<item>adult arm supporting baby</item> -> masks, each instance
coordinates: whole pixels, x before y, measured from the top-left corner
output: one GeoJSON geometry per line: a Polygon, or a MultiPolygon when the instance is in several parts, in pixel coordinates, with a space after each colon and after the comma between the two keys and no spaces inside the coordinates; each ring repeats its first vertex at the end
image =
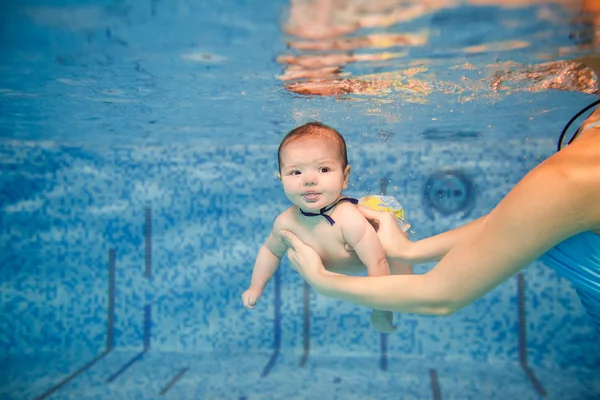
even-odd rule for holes
{"type": "Polygon", "coordinates": [[[407,234],[402,232],[396,221],[396,216],[392,213],[383,213],[364,207],[358,207],[358,209],[368,220],[375,221],[379,228],[378,235],[386,255],[392,259],[399,260],[411,265],[441,260],[457,243],[461,242],[470,237],[477,234],[483,225],[486,215],[480,218],[458,228],[427,238],[414,242],[410,241],[407,234]]]}
{"type": "Polygon", "coordinates": [[[417,264],[441,260],[455,245],[477,234],[480,230],[484,223],[486,216],[483,216],[461,227],[427,238],[414,242],[406,248],[406,253],[401,258],[407,262],[417,264]]]}
{"type": "MultiPolygon", "coordinates": [[[[501,283],[559,242],[577,233],[594,228],[600,219],[597,206],[598,196],[596,184],[589,172],[597,165],[593,158],[596,153],[587,150],[595,144],[593,135],[578,140],[574,144],[530,172],[500,203],[494,210],[475,225],[476,231],[466,235],[460,240],[449,240],[450,249],[440,262],[430,271],[421,275],[400,275],[385,277],[358,277],[324,274],[322,266],[311,250],[289,232],[282,232],[290,247],[288,254],[292,264],[319,293],[373,308],[408,313],[447,315],[460,309],[501,283]]],[[[378,233],[383,242],[383,232],[381,228],[378,233]]]]}

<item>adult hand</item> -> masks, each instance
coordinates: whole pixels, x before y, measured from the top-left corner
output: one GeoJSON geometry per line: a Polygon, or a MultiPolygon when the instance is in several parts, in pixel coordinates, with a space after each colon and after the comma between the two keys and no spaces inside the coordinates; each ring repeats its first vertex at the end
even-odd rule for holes
{"type": "MultiPolygon", "coordinates": [[[[387,257],[402,260],[406,260],[405,256],[412,243],[408,238],[408,234],[402,231],[394,214],[390,212],[382,212],[373,210],[362,206],[358,206],[359,210],[372,225],[378,226],[377,234],[387,257]]],[[[347,247],[348,251],[352,249],[347,247]]]]}
{"type": "Polygon", "coordinates": [[[299,239],[296,235],[289,231],[283,230],[279,232],[288,246],[287,254],[292,266],[309,284],[313,284],[322,274],[326,273],[324,266],[317,252],[299,239]]]}

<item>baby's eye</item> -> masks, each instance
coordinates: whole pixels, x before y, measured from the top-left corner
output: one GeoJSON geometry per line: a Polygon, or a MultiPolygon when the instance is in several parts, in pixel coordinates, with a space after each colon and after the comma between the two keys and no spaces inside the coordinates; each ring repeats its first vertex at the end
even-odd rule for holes
{"type": "Polygon", "coordinates": [[[300,175],[300,171],[294,170],[292,171],[290,171],[289,175],[300,175]]]}
{"type": "Polygon", "coordinates": [[[325,173],[330,172],[330,168],[326,167],[322,167],[321,169],[320,167],[320,172],[321,172],[325,173]]]}

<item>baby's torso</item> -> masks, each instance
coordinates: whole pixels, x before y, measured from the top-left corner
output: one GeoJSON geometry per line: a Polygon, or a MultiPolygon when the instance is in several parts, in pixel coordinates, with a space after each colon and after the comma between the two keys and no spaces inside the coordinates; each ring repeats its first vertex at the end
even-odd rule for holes
{"type": "MultiPolygon", "coordinates": [[[[285,229],[289,230],[295,233],[299,239],[315,250],[321,258],[327,270],[348,275],[353,275],[361,273],[365,271],[365,267],[357,256],[355,252],[346,250],[345,243],[339,222],[332,226],[323,216],[308,217],[300,217],[297,207],[292,207],[285,211],[285,217],[284,221],[285,229]]],[[[330,216],[335,220],[335,210],[330,216]]]]}

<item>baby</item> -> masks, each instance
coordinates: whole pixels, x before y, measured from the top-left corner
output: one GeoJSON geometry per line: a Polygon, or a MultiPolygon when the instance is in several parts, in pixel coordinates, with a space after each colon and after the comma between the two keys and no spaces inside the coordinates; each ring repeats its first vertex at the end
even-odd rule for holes
{"type": "MultiPolygon", "coordinates": [[[[293,205],[276,218],[272,231],[260,249],[255,263],[250,286],[242,295],[244,306],[252,309],[260,297],[266,284],[275,272],[288,248],[279,233],[283,229],[291,231],[318,253],[329,271],[346,274],[358,274],[366,270],[369,276],[389,275],[390,271],[395,274],[412,274],[412,267],[395,261],[389,263],[375,230],[355,205],[360,201],[346,197],[341,192],[347,188],[350,169],[347,159],[346,145],[342,136],[334,129],[318,122],[311,122],[296,128],[287,134],[278,149],[279,177],[286,195],[293,205]]],[[[366,207],[395,212],[405,232],[409,226],[404,224],[402,207],[391,197],[367,196],[360,203],[366,207]]],[[[371,323],[374,329],[383,333],[389,333],[395,330],[392,313],[388,311],[372,310],[371,323]]]]}

